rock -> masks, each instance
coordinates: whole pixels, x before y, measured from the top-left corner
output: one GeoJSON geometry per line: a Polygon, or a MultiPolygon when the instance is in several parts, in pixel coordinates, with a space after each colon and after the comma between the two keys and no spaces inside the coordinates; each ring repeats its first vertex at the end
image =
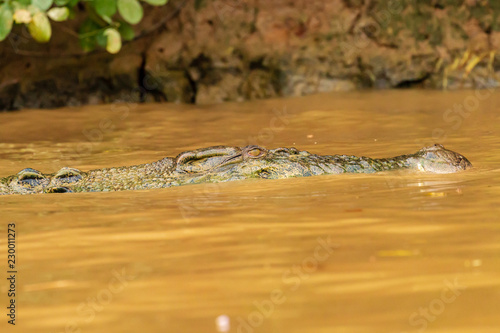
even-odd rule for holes
{"type": "Polygon", "coordinates": [[[213,72],[208,74],[207,77],[199,81],[197,86],[196,103],[199,104],[210,104],[228,101],[239,101],[243,100],[239,92],[239,88],[243,81],[241,76],[236,73],[213,72]]]}

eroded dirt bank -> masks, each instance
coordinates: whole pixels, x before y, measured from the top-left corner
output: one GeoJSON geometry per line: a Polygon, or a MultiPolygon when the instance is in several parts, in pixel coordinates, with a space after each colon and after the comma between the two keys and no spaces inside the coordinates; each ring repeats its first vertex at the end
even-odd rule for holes
{"type": "Polygon", "coordinates": [[[499,86],[500,62],[497,52],[500,48],[500,3],[495,1],[463,0],[379,0],[301,0],[295,1],[273,0],[174,0],[164,7],[146,10],[145,19],[135,27],[137,38],[126,44],[118,55],[109,55],[102,49],[85,55],[79,47],[75,28],[85,18],[83,12],[70,24],[53,24],[54,35],[50,43],[45,45],[35,44],[21,28],[0,44],[0,109],[39,108],[121,101],[137,102],[162,101],[193,103],[211,103],[278,96],[293,96],[321,92],[367,88],[415,87],[436,88],[499,86]]]}

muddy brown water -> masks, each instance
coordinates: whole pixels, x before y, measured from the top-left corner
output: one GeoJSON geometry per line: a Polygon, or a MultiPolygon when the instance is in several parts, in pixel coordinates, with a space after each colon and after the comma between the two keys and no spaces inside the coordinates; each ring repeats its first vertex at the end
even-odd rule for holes
{"type": "Polygon", "coordinates": [[[190,149],[222,144],[233,145],[259,144],[269,148],[289,146],[319,154],[351,154],[382,158],[412,152],[436,141],[467,156],[475,167],[471,171],[447,175],[388,173],[369,175],[337,175],[278,180],[252,180],[210,185],[195,185],[160,190],[0,197],[1,309],[0,331],[13,330],[8,323],[7,223],[16,224],[16,329],[20,332],[347,332],[500,332],[500,95],[496,90],[444,92],[411,90],[331,94],[210,106],[148,105],[102,105],[44,111],[32,110],[0,114],[0,176],[8,176],[28,166],[49,173],[65,166],[87,169],[149,162],[190,149]]]}

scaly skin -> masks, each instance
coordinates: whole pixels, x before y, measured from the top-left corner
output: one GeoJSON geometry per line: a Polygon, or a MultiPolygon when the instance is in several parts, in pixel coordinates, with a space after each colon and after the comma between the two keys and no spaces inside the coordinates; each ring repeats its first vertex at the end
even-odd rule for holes
{"type": "Polygon", "coordinates": [[[430,147],[426,147],[413,154],[381,159],[341,155],[325,156],[316,155],[293,148],[280,148],[268,150],[258,146],[236,147],[216,146],[182,153],[175,158],[168,157],[156,162],[128,167],[98,169],[85,172],[70,168],[64,168],[53,174],[44,174],[32,169],[25,169],[14,175],[0,179],[0,194],[19,194],[108,191],[151,189],[202,183],[214,183],[253,178],[277,179],[295,177],[304,177],[316,175],[348,173],[371,173],[383,171],[403,169],[435,173],[451,173],[468,169],[473,166],[464,156],[446,149],[441,145],[435,145],[430,147]]]}

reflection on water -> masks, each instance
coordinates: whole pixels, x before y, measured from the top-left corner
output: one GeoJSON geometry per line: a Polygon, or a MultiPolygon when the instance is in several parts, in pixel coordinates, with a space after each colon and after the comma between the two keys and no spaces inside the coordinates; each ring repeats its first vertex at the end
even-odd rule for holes
{"type": "MultiPolygon", "coordinates": [[[[500,325],[500,235],[498,199],[500,192],[500,131],[498,94],[487,97],[459,123],[443,116],[455,104],[462,103],[475,92],[389,91],[323,95],[201,107],[165,105],[123,106],[99,106],[48,111],[25,111],[0,115],[0,176],[12,174],[27,166],[49,173],[67,165],[84,170],[101,167],[136,164],[176,155],[183,150],[221,144],[259,144],[267,147],[292,146],[322,154],[350,154],[384,157],[408,153],[437,141],[469,158],[475,167],[471,172],[446,175],[432,175],[390,172],[371,175],[347,175],[275,180],[253,180],[145,191],[1,197],[0,229],[5,236],[7,223],[16,222],[18,233],[18,328],[25,332],[344,332],[497,332],[500,325]]],[[[2,281],[2,304],[8,303],[5,280],[2,281]]],[[[6,236],[0,237],[0,247],[6,249],[6,236]]],[[[8,326],[5,319],[0,324],[2,331],[8,326]]]]}

